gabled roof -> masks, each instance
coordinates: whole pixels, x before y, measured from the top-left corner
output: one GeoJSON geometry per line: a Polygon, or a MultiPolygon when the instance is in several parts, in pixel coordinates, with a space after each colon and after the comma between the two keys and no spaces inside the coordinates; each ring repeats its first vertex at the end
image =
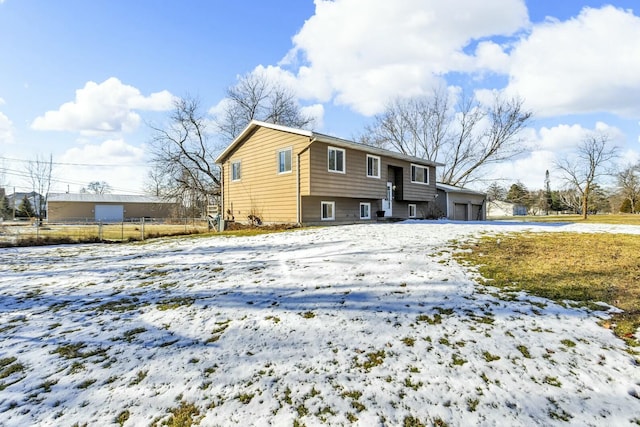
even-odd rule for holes
{"type": "Polygon", "coordinates": [[[104,194],[82,193],[50,193],[48,197],[48,202],[75,202],[104,203],[171,203],[154,196],[132,195],[104,194]]]}
{"type": "Polygon", "coordinates": [[[215,160],[218,164],[223,163],[224,159],[239,145],[243,142],[245,138],[257,128],[262,127],[303,136],[308,137],[311,143],[317,141],[333,145],[342,148],[347,148],[406,161],[422,165],[433,166],[445,166],[440,163],[379,148],[311,131],[300,129],[253,120],[247,126],[215,160]]]}
{"type": "Polygon", "coordinates": [[[486,193],[476,191],[467,189],[465,188],[437,182],[436,184],[436,188],[443,191],[447,193],[459,193],[470,194],[481,195],[486,197],[486,193]]]}

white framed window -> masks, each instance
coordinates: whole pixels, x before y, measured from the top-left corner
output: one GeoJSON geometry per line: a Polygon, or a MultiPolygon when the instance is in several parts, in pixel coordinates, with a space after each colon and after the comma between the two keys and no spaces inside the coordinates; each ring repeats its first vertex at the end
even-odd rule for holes
{"type": "Polygon", "coordinates": [[[429,168],[424,166],[417,165],[411,164],[411,182],[414,183],[425,184],[429,184],[429,168]]]}
{"type": "Polygon", "coordinates": [[[231,164],[231,180],[234,181],[239,181],[241,178],[241,161],[233,161],[231,164]]]}
{"type": "Polygon", "coordinates": [[[409,204],[408,207],[408,217],[411,218],[416,218],[416,212],[417,208],[416,204],[409,204]]]}
{"type": "Polygon", "coordinates": [[[367,177],[378,178],[380,178],[380,157],[369,155],[367,155],[367,177]]]}
{"type": "Polygon", "coordinates": [[[343,149],[332,147],[328,147],[328,171],[333,172],[341,173],[345,173],[346,168],[345,167],[345,150],[343,149]]]}
{"type": "Polygon", "coordinates": [[[277,155],[278,169],[278,174],[286,173],[290,173],[292,170],[292,148],[288,148],[284,149],[278,151],[277,155]]]}
{"type": "Polygon", "coordinates": [[[335,202],[331,201],[322,201],[321,204],[321,220],[325,221],[334,220],[335,220],[335,202]]]}
{"type": "Polygon", "coordinates": [[[360,219],[371,219],[371,204],[369,203],[360,203],[360,219]]]}

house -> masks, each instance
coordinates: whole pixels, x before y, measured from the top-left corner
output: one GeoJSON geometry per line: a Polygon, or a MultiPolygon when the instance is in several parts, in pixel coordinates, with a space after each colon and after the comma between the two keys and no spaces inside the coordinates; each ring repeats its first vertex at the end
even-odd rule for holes
{"type": "Polygon", "coordinates": [[[215,160],[221,166],[222,198],[222,216],[227,221],[276,223],[317,224],[338,224],[375,221],[379,218],[398,219],[430,217],[435,208],[436,189],[435,180],[437,163],[314,132],[256,121],[252,121],[215,160]]]}
{"type": "Polygon", "coordinates": [[[436,203],[443,215],[448,219],[460,221],[481,221],[486,220],[486,205],[485,207],[486,194],[479,192],[459,187],[441,183],[436,183],[438,197],[436,203]]]}
{"type": "Polygon", "coordinates": [[[487,203],[487,216],[492,218],[512,216],[523,216],[527,215],[527,207],[521,204],[519,204],[503,201],[494,200],[487,203]]]}
{"type": "Polygon", "coordinates": [[[47,200],[47,218],[49,222],[58,221],[78,221],[115,222],[143,218],[167,218],[172,215],[175,205],[158,198],[149,196],[81,193],[77,194],[65,193],[50,193],[47,200]]]}

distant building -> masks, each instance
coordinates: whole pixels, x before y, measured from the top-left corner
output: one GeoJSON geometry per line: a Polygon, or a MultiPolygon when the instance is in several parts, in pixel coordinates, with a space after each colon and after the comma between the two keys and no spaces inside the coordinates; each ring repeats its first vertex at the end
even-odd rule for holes
{"type": "Polygon", "coordinates": [[[497,201],[493,201],[487,202],[487,217],[492,217],[523,216],[527,215],[527,209],[525,205],[519,204],[503,201],[497,201]]]}
{"type": "Polygon", "coordinates": [[[83,193],[79,194],[61,193],[51,193],[48,198],[47,205],[48,221],[85,221],[118,222],[126,220],[142,218],[167,218],[171,216],[176,205],[156,197],[148,196],[83,193]]]}

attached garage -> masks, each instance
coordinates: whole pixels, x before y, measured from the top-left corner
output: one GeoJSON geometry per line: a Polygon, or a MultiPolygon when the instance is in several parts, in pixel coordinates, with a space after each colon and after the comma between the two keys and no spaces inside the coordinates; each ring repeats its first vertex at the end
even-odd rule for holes
{"type": "Polygon", "coordinates": [[[440,183],[436,183],[437,193],[436,203],[443,216],[450,220],[463,221],[482,221],[486,220],[486,210],[485,206],[486,194],[463,188],[440,183]]]}
{"type": "Polygon", "coordinates": [[[47,221],[52,222],[58,221],[105,222],[119,222],[143,218],[152,218],[156,219],[169,218],[175,210],[175,203],[170,203],[158,198],[149,196],[79,193],[81,194],[59,193],[50,193],[47,200],[47,221]]]}

